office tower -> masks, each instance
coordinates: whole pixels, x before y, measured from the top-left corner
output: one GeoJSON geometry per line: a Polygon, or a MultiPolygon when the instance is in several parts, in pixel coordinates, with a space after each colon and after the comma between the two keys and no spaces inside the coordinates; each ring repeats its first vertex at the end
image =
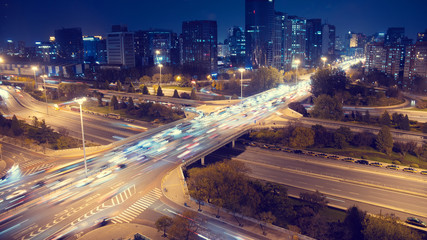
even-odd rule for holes
{"type": "Polygon", "coordinates": [[[106,40],[101,37],[103,36],[84,36],[83,38],[84,52],[84,61],[88,63],[106,63],[106,40]]]}
{"type": "Polygon", "coordinates": [[[47,63],[54,62],[57,58],[57,48],[55,43],[53,42],[36,42],[35,45],[35,52],[36,58],[40,60],[45,63],[47,63]]]}
{"type": "Polygon", "coordinates": [[[271,66],[272,66],[280,70],[284,70],[285,68],[286,48],[285,50],[286,32],[286,24],[287,14],[280,12],[275,12],[275,17],[273,33],[272,40],[273,44],[272,51],[272,61],[271,66]]]}
{"type": "Polygon", "coordinates": [[[167,65],[179,65],[179,57],[177,47],[177,35],[171,31],[167,30],[156,29],[154,30],[139,31],[135,32],[135,50],[136,62],[137,66],[151,66],[160,64],[167,65]]]}
{"type": "Polygon", "coordinates": [[[298,67],[305,66],[306,62],[306,22],[305,18],[294,16],[288,16],[287,21],[287,37],[288,39],[285,44],[286,44],[288,53],[287,55],[288,57],[287,62],[291,64],[292,68],[296,68],[295,60],[299,59],[300,63],[298,67]]]}
{"type": "Polygon", "coordinates": [[[320,60],[322,56],[322,40],[323,42],[322,33],[322,28],[321,19],[308,19],[307,22],[307,28],[306,33],[307,37],[306,50],[307,65],[308,64],[311,66],[318,66],[320,62],[320,60]]]}
{"type": "Polygon", "coordinates": [[[107,52],[108,64],[115,65],[119,65],[125,68],[130,68],[135,67],[135,63],[134,40],[134,36],[133,32],[127,32],[127,26],[122,26],[116,25],[112,27],[113,32],[107,34],[107,52]]]}
{"type": "Polygon", "coordinates": [[[182,25],[182,59],[183,67],[187,69],[192,69],[191,71],[201,74],[210,73],[217,73],[217,22],[215,21],[202,20],[200,21],[185,21],[182,25]]]}
{"type": "Polygon", "coordinates": [[[329,59],[333,59],[335,56],[335,42],[336,38],[335,27],[334,25],[326,24],[324,24],[322,28],[322,54],[323,56],[327,56],[329,59]]]}
{"type": "Polygon", "coordinates": [[[404,28],[400,27],[394,27],[392,28],[388,28],[385,38],[385,42],[384,42],[386,45],[401,44],[404,37],[405,32],[404,28]]]}
{"type": "Polygon", "coordinates": [[[245,33],[243,29],[240,27],[235,26],[231,28],[230,28],[228,32],[228,36],[227,41],[229,47],[230,61],[232,66],[235,67],[245,67],[246,49],[245,33]]]}
{"type": "Polygon", "coordinates": [[[261,66],[268,66],[272,61],[272,52],[273,44],[272,39],[275,15],[274,8],[274,0],[245,0],[245,27],[246,49],[246,65],[249,67],[257,68],[261,66]]]}
{"type": "Polygon", "coordinates": [[[57,46],[57,52],[59,60],[65,62],[70,62],[79,63],[83,62],[84,55],[83,46],[83,41],[81,28],[67,28],[69,29],[62,28],[64,29],[55,30],[55,42],[57,46]]]}

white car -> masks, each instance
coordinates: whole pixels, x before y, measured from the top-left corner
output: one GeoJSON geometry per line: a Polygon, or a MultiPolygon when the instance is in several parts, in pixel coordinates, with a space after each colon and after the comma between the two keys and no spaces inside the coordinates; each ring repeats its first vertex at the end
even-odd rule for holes
{"type": "Polygon", "coordinates": [[[27,190],[21,189],[23,190],[18,190],[6,197],[6,200],[11,200],[21,196],[27,193],[27,190]]]}
{"type": "Polygon", "coordinates": [[[77,182],[75,186],[78,187],[82,187],[87,185],[91,183],[94,179],[95,178],[90,177],[89,178],[85,178],[77,182]]]}
{"type": "Polygon", "coordinates": [[[95,176],[99,179],[109,175],[112,173],[112,170],[105,170],[103,171],[96,175],[98,176],[95,176]]]}

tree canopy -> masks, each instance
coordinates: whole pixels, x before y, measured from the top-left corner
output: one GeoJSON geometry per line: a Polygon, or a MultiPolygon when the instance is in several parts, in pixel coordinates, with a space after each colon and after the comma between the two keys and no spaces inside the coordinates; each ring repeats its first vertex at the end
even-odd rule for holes
{"type": "Polygon", "coordinates": [[[334,96],[337,92],[345,90],[346,85],[349,83],[349,79],[346,76],[345,72],[339,69],[335,69],[325,68],[326,69],[321,69],[316,72],[311,78],[312,86],[312,92],[314,96],[318,96],[324,94],[326,94],[330,96],[334,96]]]}

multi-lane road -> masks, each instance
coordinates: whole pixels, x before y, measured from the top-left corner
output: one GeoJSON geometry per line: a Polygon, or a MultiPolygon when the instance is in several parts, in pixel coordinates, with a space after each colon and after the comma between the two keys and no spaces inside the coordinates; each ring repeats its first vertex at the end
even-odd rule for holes
{"type": "MultiPolygon", "coordinates": [[[[133,221],[134,217],[144,218],[146,210],[140,206],[144,203],[146,208],[150,208],[152,204],[158,204],[159,192],[161,176],[184,161],[190,159],[206,149],[216,145],[247,126],[266,117],[275,112],[285,99],[289,101],[298,95],[306,93],[309,86],[306,82],[294,87],[283,86],[246,99],[239,104],[228,107],[209,114],[201,114],[193,119],[169,128],[156,128],[143,133],[133,140],[111,150],[88,159],[88,178],[85,178],[84,165],[81,161],[57,165],[43,173],[28,176],[12,173],[9,178],[0,185],[0,197],[2,201],[0,208],[4,210],[0,215],[1,237],[27,239],[42,239],[67,233],[78,234],[94,224],[97,219],[112,218],[116,223],[133,221]]],[[[234,231],[222,230],[215,231],[216,227],[204,230],[202,234],[206,236],[215,236],[219,234],[224,239],[232,238],[234,231]]],[[[243,232],[236,232],[246,238],[252,238],[243,232]]],[[[168,208],[162,209],[170,209],[169,213],[178,211],[168,208]]]]}
{"type": "Polygon", "coordinates": [[[416,216],[427,220],[427,190],[426,186],[427,176],[423,175],[364,165],[306,155],[295,154],[252,147],[248,147],[245,151],[233,159],[242,162],[251,169],[251,176],[257,178],[288,185],[293,193],[303,190],[319,191],[327,195],[329,203],[343,208],[347,208],[355,204],[374,214],[385,213],[393,213],[404,219],[410,216],[416,216]]]}

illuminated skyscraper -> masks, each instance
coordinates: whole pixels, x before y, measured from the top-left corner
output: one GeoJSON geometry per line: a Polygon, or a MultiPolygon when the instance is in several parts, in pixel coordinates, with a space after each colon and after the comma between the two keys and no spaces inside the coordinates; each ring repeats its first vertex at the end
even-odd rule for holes
{"type": "Polygon", "coordinates": [[[307,29],[306,33],[307,37],[306,52],[307,64],[312,65],[310,66],[315,66],[319,65],[322,54],[322,28],[321,19],[308,19],[307,22],[307,29]]]}
{"type": "Polygon", "coordinates": [[[247,61],[246,66],[257,68],[260,66],[266,66],[272,63],[272,53],[273,43],[272,41],[275,15],[274,8],[274,0],[245,0],[245,26],[246,48],[246,55],[247,61]]]}
{"type": "Polygon", "coordinates": [[[201,20],[203,21],[187,21],[182,23],[182,63],[184,68],[191,69],[191,72],[196,72],[200,74],[209,73],[209,74],[217,72],[217,22],[215,21],[201,20]]]}
{"type": "Polygon", "coordinates": [[[83,62],[84,56],[83,40],[81,28],[67,28],[69,29],[62,28],[64,29],[55,30],[55,41],[57,48],[58,59],[67,62],[76,62],[80,63],[83,62]]]}
{"type": "Polygon", "coordinates": [[[230,56],[230,60],[233,67],[244,67],[245,63],[246,51],[245,44],[246,46],[245,35],[244,30],[240,27],[235,26],[229,29],[228,34],[227,42],[228,42],[230,56]]]}

